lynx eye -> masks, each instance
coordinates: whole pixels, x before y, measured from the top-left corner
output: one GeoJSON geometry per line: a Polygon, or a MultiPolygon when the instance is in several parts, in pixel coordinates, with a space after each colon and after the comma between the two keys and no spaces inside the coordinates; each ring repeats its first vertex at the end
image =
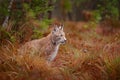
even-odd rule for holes
{"type": "Polygon", "coordinates": [[[64,36],[62,34],[59,36],[64,36]]]}

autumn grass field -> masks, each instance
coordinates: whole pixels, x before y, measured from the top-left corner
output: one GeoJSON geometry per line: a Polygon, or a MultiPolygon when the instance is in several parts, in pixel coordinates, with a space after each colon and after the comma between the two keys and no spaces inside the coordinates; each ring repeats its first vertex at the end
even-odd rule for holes
{"type": "Polygon", "coordinates": [[[9,41],[5,41],[8,43],[5,45],[1,45],[0,48],[0,80],[120,80],[120,35],[118,28],[117,31],[112,33],[106,32],[100,28],[95,24],[87,22],[65,22],[65,25],[64,30],[66,34],[67,39],[67,43],[63,45],[61,45],[57,56],[53,62],[52,62],[48,65],[45,60],[37,56],[31,57],[30,55],[26,55],[22,58],[18,55],[17,54],[17,49],[19,48],[21,44],[17,43],[12,43],[9,41]]]}

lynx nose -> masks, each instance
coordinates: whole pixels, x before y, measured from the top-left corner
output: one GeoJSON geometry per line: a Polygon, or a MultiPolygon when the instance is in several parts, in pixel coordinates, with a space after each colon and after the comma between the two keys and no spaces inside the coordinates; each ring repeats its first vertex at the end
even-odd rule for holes
{"type": "Polygon", "coordinates": [[[66,42],[68,40],[65,39],[64,41],[66,42]]]}
{"type": "Polygon", "coordinates": [[[64,42],[66,42],[67,41],[65,37],[64,42]]]}

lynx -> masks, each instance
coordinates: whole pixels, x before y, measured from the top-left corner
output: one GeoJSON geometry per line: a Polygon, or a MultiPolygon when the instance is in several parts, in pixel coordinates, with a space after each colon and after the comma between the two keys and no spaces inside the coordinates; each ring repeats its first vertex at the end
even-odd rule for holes
{"type": "Polygon", "coordinates": [[[56,56],[57,55],[60,44],[64,44],[66,41],[66,39],[65,34],[63,30],[63,26],[59,25],[61,26],[55,25],[54,26],[54,27],[48,36],[44,37],[40,39],[33,40],[25,43],[19,50],[19,54],[21,54],[22,55],[27,53],[35,55],[34,54],[40,55],[44,55],[46,57],[47,61],[53,61],[56,56]]]}

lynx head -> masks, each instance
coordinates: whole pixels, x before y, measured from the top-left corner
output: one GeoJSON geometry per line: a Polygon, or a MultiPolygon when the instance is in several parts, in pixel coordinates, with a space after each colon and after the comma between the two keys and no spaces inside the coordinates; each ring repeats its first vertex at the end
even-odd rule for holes
{"type": "Polygon", "coordinates": [[[65,34],[63,30],[63,25],[57,26],[58,25],[54,25],[54,29],[52,31],[52,41],[55,45],[59,44],[63,44],[67,41],[66,40],[65,34]]]}

